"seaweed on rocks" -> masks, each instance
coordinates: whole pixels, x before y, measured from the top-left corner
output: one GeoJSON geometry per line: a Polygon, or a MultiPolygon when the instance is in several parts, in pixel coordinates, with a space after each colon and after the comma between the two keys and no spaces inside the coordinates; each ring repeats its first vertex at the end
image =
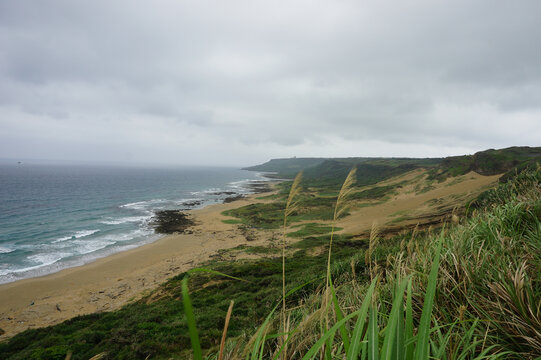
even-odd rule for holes
{"type": "Polygon", "coordinates": [[[239,194],[237,195],[228,197],[223,200],[223,203],[230,203],[235,201],[240,200],[245,198],[245,196],[241,194],[239,194]]]}
{"type": "Polygon", "coordinates": [[[225,195],[233,195],[237,193],[234,191],[218,191],[216,192],[211,192],[210,195],[216,195],[214,196],[225,195]]]}
{"type": "Polygon", "coordinates": [[[183,232],[195,224],[193,220],[185,213],[178,210],[160,210],[162,211],[157,211],[150,224],[154,226],[157,233],[167,234],[171,234],[177,232],[183,232]]]}
{"type": "Polygon", "coordinates": [[[247,186],[252,193],[263,193],[272,191],[272,188],[269,181],[256,181],[249,183],[247,186]]]}
{"type": "Polygon", "coordinates": [[[182,202],[182,205],[190,207],[193,207],[201,205],[204,202],[200,200],[188,200],[190,201],[186,201],[182,202]]]}

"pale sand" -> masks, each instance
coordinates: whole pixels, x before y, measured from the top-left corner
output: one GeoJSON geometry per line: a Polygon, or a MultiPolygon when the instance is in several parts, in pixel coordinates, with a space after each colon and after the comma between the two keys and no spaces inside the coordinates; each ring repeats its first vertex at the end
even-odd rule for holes
{"type": "Polygon", "coordinates": [[[403,215],[407,220],[397,222],[402,225],[413,223],[417,223],[419,218],[437,212],[438,205],[430,205],[430,201],[441,199],[445,207],[463,206],[467,200],[471,200],[487,189],[496,186],[501,175],[485,176],[473,172],[454,178],[450,178],[441,183],[434,183],[432,189],[423,193],[415,193],[413,188],[416,183],[423,183],[427,171],[419,169],[390,180],[378,183],[378,186],[396,183],[402,180],[411,180],[418,176],[422,176],[419,180],[398,190],[397,194],[387,201],[382,203],[376,203],[371,206],[351,210],[350,215],[339,221],[337,225],[343,228],[340,232],[352,234],[359,234],[371,229],[373,225],[384,228],[403,215]]]}
{"type": "Polygon", "coordinates": [[[221,221],[228,218],[221,215],[222,211],[260,201],[255,198],[269,194],[259,194],[227,204],[217,204],[189,212],[198,225],[191,228],[193,234],[168,235],[152,243],[130,250],[112,255],[82,266],[66,269],[56,273],[37,278],[27,279],[0,285],[0,328],[6,332],[0,339],[4,339],[24,330],[56,324],[78,315],[117,309],[128,302],[138,298],[154,289],[169,278],[184,271],[188,270],[209,259],[220,249],[231,248],[248,242],[236,225],[225,224],[221,221]]]}

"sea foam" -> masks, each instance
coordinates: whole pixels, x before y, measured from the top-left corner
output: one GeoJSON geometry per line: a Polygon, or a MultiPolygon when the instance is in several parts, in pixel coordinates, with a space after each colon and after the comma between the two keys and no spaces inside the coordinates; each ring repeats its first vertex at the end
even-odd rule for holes
{"type": "Polygon", "coordinates": [[[54,243],[63,242],[65,241],[77,239],[92,235],[100,231],[99,229],[94,229],[96,230],[86,230],[78,231],[71,235],[60,238],[57,239],[52,242],[54,243]]]}

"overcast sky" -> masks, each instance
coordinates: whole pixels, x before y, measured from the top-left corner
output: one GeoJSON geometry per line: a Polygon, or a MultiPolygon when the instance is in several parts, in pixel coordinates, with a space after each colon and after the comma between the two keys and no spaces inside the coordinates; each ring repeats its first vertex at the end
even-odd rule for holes
{"type": "Polygon", "coordinates": [[[277,157],[304,156],[340,157],[351,156],[446,156],[517,145],[541,146],[541,1],[459,1],[339,1],[234,1],[150,1],[0,0],[0,158],[131,162],[221,165],[252,165],[277,157]]]}

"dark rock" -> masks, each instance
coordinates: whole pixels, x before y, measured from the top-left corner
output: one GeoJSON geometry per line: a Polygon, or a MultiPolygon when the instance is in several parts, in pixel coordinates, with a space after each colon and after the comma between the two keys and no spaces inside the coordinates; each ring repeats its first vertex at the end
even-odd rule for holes
{"type": "Polygon", "coordinates": [[[269,182],[267,181],[255,181],[250,183],[246,186],[249,188],[251,192],[256,193],[261,193],[268,192],[272,191],[272,189],[269,182]]]}
{"type": "Polygon", "coordinates": [[[228,197],[223,200],[223,203],[230,203],[245,198],[245,196],[243,195],[235,195],[237,196],[232,196],[228,197]]]}
{"type": "Polygon", "coordinates": [[[193,207],[198,206],[202,204],[202,201],[198,200],[194,200],[192,201],[188,201],[182,202],[182,205],[190,207],[193,207]]]}
{"type": "Polygon", "coordinates": [[[167,234],[171,234],[177,232],[182,232],[191,226],[195,225],[194,221],[188,217],[188,215],[178,210],[163,210],[157,212],[150,223],[151,225],[155,226],[155,231],[159,233],[167,234]]]}
{"type": "Polygon", "coordinates": [[[209,194],[211,195],[233,195],[237,193],[233,191],[221,191],[219,192],[213,192],[209,194]]]}

